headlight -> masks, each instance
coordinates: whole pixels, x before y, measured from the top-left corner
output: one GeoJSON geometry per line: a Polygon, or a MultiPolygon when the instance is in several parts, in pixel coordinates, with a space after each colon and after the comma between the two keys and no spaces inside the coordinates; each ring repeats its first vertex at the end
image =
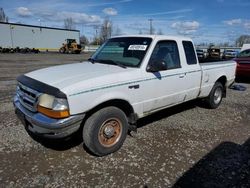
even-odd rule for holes
{"type": "Polygon", "coordinates": [[[38,106],[37,108],[39,112],[53,118],[64,118],[69,116],[69,109],[67,99],[57,98],[53,96],[47,94],[43,94],[39,97],[38,106]]]}

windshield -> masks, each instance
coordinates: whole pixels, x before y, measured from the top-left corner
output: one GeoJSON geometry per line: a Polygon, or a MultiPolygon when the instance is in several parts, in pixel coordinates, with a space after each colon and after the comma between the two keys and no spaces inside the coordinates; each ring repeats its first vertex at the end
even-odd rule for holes
{"type": "Polygon", "coordinates": [[[216,52],[219,53],[220,51],[220,49],[212,49],[212,52],[216,52]]]}
{"type": "Polygon", "coordinates": [[[236,51],[232,50],[225,50],[225,53],[236,53],[236,51]]]}
{"type": "Polygon", "coordinates": [[[198,50],[197,48],[196,52],[204,53],[203,52],[203,50],[198,50]]]}
{"type": "Polygon", "coordinates": [[[91,60],[93,63],[95,62],[99,63],[108,64],[118,65],[124,67],[139,67],[152,41],[152,39],[151,38],[139,37],[122,37],[120,38],[116,38],[110,39],[100,47],[92,57],[91,60]]]}
{"type": "Polygon", "coordinates": [[[245,50],[239,53],[238,57],[250,57],[250,49],[246,50],[245,50]]]}

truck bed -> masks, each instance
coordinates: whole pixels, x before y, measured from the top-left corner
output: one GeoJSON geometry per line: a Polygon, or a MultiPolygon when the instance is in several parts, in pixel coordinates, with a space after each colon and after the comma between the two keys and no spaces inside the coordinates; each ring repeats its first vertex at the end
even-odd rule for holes
{"type": "Polygon", "coordinates": [[[230,86],[233,82],[235,78],[235,74],[236,62],[231,60],[230,61],[210,62],[200,64],[202,72],[201,88],[201,92],[199,96],[199,97],[203,97],[208,96],[208,95],[217,79],[222,77],[224,76],[226,87],[230,86]]]}
{"type": "Polygon", "coordinates": [[[234,65],[235,63],[235,61],[234,60],[230,60],[224,61],[226,60],[219,60],[221,61],[217,60],[219,61],[209,61],[203,62],[199,65],[203,68],[209,67],[213,65],[216,67],[225,66],[234,65]]]}

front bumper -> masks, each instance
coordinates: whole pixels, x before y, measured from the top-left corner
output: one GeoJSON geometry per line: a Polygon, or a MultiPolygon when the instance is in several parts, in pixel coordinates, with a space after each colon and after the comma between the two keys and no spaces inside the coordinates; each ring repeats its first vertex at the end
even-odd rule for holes
{"type": "Polygon", "coordinates": [[[67,118],[61,119],[56,119],[48,117],[40,113],[35,113],[28,110],[22,106],[17,97],[15,97],[13,103],[15,108],[15,112],[18,117],[22,122],[27,130],[35,134],[36,135],[49,138],[63,138],[68,136],[75,132],[80,128],[81,124],[82,121],[85,116],[85,114],[73,115],[67,118]]]}

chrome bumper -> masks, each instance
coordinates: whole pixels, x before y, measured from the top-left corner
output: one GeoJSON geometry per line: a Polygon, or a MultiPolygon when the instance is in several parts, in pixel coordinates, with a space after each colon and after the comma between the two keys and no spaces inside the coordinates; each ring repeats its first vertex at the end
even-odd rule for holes
{"type": "Polygon", "coordinates": [[[48,117],[40,113],[35,113],[28,110],[22,106],[17,97],[15,97],[13,103],[15,108],[15,112],[18,117],[22,122],[27,130],[35,134],[43,137],[52,138],[63,138],[68,136],[75,132],[80,128],[81,124],[82,121],[85,116],[85,114],[73,115],[67,118],[61,119],[56,119],[48,117]]]}

